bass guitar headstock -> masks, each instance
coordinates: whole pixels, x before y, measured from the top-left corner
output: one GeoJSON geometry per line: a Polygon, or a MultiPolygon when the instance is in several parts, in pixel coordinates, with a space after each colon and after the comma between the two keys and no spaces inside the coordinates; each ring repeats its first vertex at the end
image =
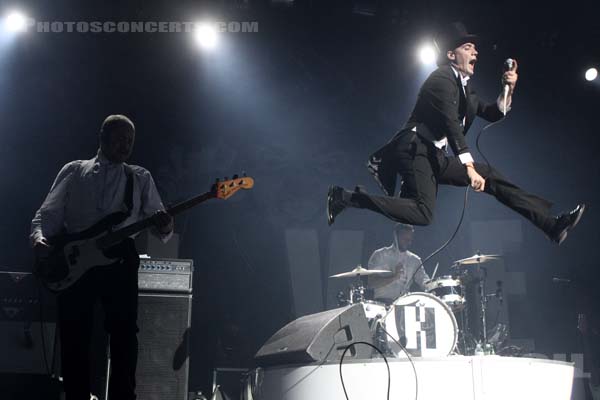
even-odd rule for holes
{"type": "Polygon", "coordinates": [[[227,178],[229,177],[224,177],[223,180],[217,179],[215,183],[212,188],[212,192],[214,193],[216,198],[223,199],[227,199],[233,195],[238,191],[242,189],[249,189],[253,188],[254,184],[254,179],[243,174],[243,176],[233,175],[232,179],[227,178]]]}

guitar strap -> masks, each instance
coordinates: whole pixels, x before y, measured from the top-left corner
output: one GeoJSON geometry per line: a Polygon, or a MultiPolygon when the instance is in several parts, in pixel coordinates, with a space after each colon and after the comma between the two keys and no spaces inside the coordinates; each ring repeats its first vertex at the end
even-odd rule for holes
{"type": "Polygon", "coordinates": [[[109,215],[105,218],[108,218],[107,224],[113,228],[118,225],[122,223],[128,218],[130,217],[133,207],[133,169],[128,165],[124,165],[124,170],[127,177],[124,199],[124,204],[127,210],[122,210],[109,215]]]}
{"type": "MultiPolygon", "coordinates": [[[[130,216],[133,209],[133,177],[134,173],[132,168],[128,165],[124,164],[124,171],[127,177],[124,200],[124,204],[128,210],[118,212],[113,214],[114,218],[110,223],[113,227],[122,223],[130,216]]],[[[135,252],[135,246],[130,242],[125,241],[115,245],[105,250],[105,255],[114,258],[122,258],[129,253],[130,246],[133,246],[133,252],[135,252]]]]}
{"type": "Polygon", "coordinates": [[[127,179],[124,199],[124,203],[127,208],[127,218],[130,216],[133,208],[133,170],[130,165],[124,164],[124,168],[127,179]]]}

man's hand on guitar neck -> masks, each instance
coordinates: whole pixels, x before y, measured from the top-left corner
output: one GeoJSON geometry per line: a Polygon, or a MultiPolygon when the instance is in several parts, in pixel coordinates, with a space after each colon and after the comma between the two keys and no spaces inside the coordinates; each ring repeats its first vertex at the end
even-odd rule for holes
{"type": "Polygon", "coordinates": [[[172,216],[165,211],[159,209],[152,217],[153,222],[155,226],[160,233],[164,235],[168,234],[173,231],[174,227],[174,221],[172,216]]]}

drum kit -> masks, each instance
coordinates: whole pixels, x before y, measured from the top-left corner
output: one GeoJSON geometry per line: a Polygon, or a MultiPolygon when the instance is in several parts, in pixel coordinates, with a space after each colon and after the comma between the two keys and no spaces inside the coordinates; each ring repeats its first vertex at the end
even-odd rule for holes
{"type": "Polygon", "coordinates": [[[494,346],[497,342],[497,338],[488,338],[488,325],[486,314],[489,299],[494,298],[502,303],[501,282],[494,293],[488,294],[486,290],[487,270],[485,264],[500,259],[498,255],[476,254],[470,257],[455,261],[450,267],[452,274],[435,278],[435,271],[431,280],[425,283],[426,292],[410,292],[399,297],[390,304],[374,301],[372,297],[373,290],[368,287],[367,277],[388,278],[392,276],[392,272],[387,270],[365,269],[359,266],[350,271],[330,276],[335,279],[354,279],[347,292],[339,292],[338,297],[339,306],[361,303],[373,334],[374,343],[388,355],[402,357],[406,354],[418,357],[441,357],[453,354],[472,355],[494,354],[494,346]]]}

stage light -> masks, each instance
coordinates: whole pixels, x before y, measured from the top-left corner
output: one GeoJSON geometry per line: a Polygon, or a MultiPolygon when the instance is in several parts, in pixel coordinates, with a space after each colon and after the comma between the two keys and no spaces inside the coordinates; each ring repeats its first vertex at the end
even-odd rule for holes
{"type": "Polygon", "coordinates": [[[598,75],[598,70],[595,68],[589,68],[585,73],[585,79],[588,81],[592,81],[596,79],[598,75]]]}
{"type": "Polygon", "coordinates": [[[212,49],[217,46],[218,40],[218,36],[217,31],[215,27],[211,25],[206,23],[196,25],[195,33],[194,33],[196,41],[202,48],[207,49],[212,49]]]}
{"type": "Polygon", "coordinates": [[[420,48],[418,53],[420,61],[425,65],[429,66],[435,64],[437,56],[437,54],[435,49],[432,44],[428,44],[424,45],[420,48]]]}
{"type": "Polygon", "coordinates": [[[13,11],[6,15],[4,19],[4,26],[5,30],[11,33],[19,33],[27,31],[27,19],[25,15],[17,11],[13,11]]]}

